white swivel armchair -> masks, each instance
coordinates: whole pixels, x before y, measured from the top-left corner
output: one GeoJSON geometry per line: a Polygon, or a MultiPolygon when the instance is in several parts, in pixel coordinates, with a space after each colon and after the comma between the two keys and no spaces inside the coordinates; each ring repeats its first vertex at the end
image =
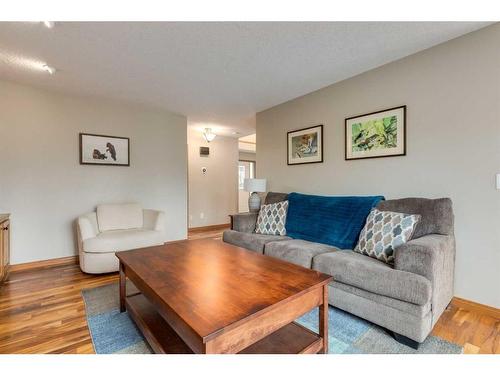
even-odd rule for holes
{"type": "Polygon", "coordinates": [[[159,245],[165,243],[165,212],[141,208],[139,204],[108,204],[98,206],[96,211],[80,216],[77,221],[77,227],[79,258],[81,270],[86,273],[97,274],[118,271],[120,265],[114,252],[159,245]]]}

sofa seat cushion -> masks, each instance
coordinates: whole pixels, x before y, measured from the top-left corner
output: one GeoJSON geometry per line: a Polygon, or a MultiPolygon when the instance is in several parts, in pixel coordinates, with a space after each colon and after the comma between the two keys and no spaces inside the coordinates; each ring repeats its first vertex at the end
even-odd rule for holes
{"type": "MultiPolygon", "coordinates": [[[[332,296],[332,302],[336,302],[337,293],[340,291],[354,295],[378,304],[386,306],[397,311],[401,311],[417,317],[421,319],[430,313],[431,307],[431,301],[423,305],[419,305],[374,293],[349,285],[334,281],[329,284],[332,296]]],[[[340,301],[340,303],[344,303],[348,301],[340,301]]],[[[368,310],[365,314],[369,314],[368,310]]]]}
{"type": "Polygon", "coordinates": [[[160,245],[164,243],[164,236],[163,232],[150,230],[138,229],[129,229],[125,230],[117,230],[104,232],[99,234],[95,237],[87,239],[83,241],[83,252],[100,253],[113,252],[141,248],[151,246],[160,245]]]}
{"type": "Polygon", "coordinates": [[[387,264],[367,256],[348,250],[327,253],[316,256],[313,261],[313,269],[333,276],[335,281],[352,286],[374,293],[419,305],[426,305],[430,300],[432,291],[430,281],[422,276],[408,272],[396,270],[387,264]]]}
{"type": "Polygon", "coordinates": [[[273,257],[281,259],[307,268],[311,268],[313,258],[320,254],[337,251],[339,249],[335,247],[323,244],[302,240],[288,240],[290,241],[276,242],[271,242],[265,245],[264,254],[273,257]]]}
{"type": "Polygon", "coordinates": [[[140,205],[135,203],[129,203],[127,204],[106,204],[97,206],[96,212],[99,231],[102,232],[113,230],[134,229],[138,229],[143,227],[143,211],[140,205]]]}
{"type": "Polygon", "coordinates": [[[290,240],[291,238],[286,236],[272,235],[268,235],[252,233],[240,232],[233,230],[228,230],[223,232],[223,241],[227,243],[263,254],[265,244],[273,241],[277,241],[290,240]]]}

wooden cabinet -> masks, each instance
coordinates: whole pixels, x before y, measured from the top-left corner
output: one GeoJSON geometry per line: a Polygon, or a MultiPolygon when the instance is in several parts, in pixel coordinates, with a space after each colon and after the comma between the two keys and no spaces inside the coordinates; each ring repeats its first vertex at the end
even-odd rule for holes
{"type": "Polygon", "coordinates": [[[9,215],[0,214],[0,283],[6,279],[8,275],[10,260],[10,224],[9,215]]]}

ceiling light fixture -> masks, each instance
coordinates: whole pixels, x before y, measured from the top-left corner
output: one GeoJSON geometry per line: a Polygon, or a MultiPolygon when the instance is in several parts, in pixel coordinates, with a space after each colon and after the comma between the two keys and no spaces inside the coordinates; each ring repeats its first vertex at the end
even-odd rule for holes
{"type": "Polygon", "coordinates": [[[44,26],[50,29],[51,29],[55,26],[55,22],[51,21],[43,21],[42,24],[43,22],[44,26]]]}
{"type": "Polygon", "coordinates": [[[51,76],[52,75],[56,72],[56,69],[46,64],[45,63],[42,67],[44,71],[48,72],[51,76]]]}
{"type": "Polygon", "coordinates": [[[217,135],[212,132],[211,128],[205,128],[204,133],[203,131],[203,136],[205,140],[209,143],[215,139],[216,136],[217,135]]]}

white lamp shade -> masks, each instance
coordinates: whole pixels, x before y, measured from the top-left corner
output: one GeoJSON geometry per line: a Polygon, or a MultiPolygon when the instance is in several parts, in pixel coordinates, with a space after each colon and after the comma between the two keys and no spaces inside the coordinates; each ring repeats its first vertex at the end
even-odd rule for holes
{"type": "Polygon", "coordinates": [[[265,192],[266,190],[266,186],[267,180],[265,179],[245,179],[244,182],[244,190],[250,192],[265,192]]]}

